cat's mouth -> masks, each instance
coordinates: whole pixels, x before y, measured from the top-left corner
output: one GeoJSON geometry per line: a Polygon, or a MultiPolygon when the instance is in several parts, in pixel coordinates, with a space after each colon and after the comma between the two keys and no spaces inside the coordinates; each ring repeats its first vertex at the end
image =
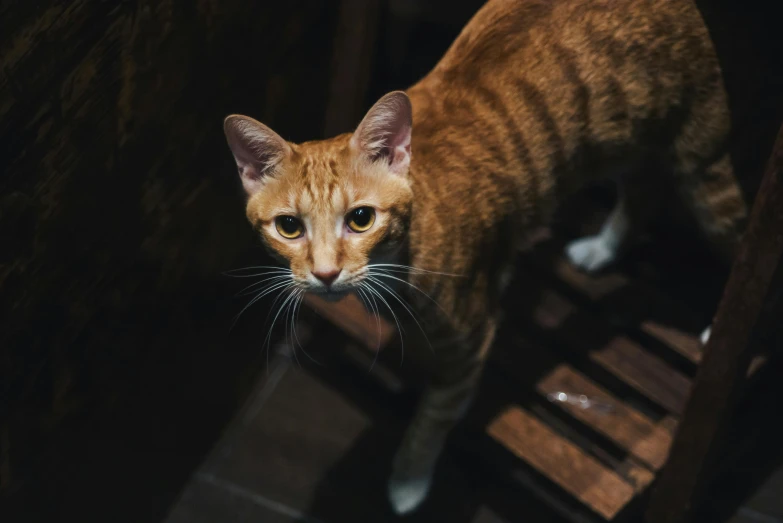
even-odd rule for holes
{"type": "Polygon", "coordinates": [[[343,288],[336,290],[332,289],[314,288],[307,291],[312,294],[317,296],[322,299],[329,302],[336,302],[341,300],[347,296],[350,292],[350,289],[343,288]]]}

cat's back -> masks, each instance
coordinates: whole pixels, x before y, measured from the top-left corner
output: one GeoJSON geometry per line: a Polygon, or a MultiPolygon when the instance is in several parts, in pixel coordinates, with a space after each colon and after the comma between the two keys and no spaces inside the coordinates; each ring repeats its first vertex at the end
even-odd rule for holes
{"type": "MultiPolygon", "coordinates": [[[[426,183],[435,188],[438,175],[448,177],[449,189],[468,198],[502,202],[515,184],[523,183],[540,192],[542,203],[559,185],[569,185],[571,174],[592,170],[611,155],[630,159],[644,147],[666,147],[672,124],[694,117],[694,111],[726,111],[721,73],[708,33],[697,7],[689,0],[489,0],[467,25],[432,72],[409,90],[414,109],[413,158],[428,171],[426,183]]],[[[721,115],[709,119],[711,125],[729,125],[721,115]]]]}
{"type": "Polygon", "coordinates": [[[710,45],[708,33],[694,1],[687,0],[489,0],[468,23],[425,82],[469,81],[478,77],[505,76],[504,72],[518,70],[517,64],[527,69],[588,56],[603,57],[610,61],[591,61],[595,67],[616,66],[637,62],[653,63],[660,73],[671,69],[661,59],[667,58],[674,69],[681,68],[686,58],[698,58],[710,45]]]}

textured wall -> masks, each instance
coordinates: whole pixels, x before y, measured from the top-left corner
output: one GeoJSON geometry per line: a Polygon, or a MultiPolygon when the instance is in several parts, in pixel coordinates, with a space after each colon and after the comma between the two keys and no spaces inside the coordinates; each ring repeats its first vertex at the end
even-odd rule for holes
{"type": "Polygon", "coordinates": [[[235,171],[222,134],[222,117],[231,112],[245,112],[265,121],[290,140],[310,139],[320,133],[327,92],[336,2],[297,0],[282,2],[239,0],[8,0],[0,5],[0,394],[0,483],[8,487],[46,444],[48,434],[73,413],[88,411],[120,394],[140,367],[156,363],[150,352],[188,350],[177,346],[178,333],[209,320],[217,299],[227,293],[220,271],[237,266],[237,259],[257,245],[245,223],[235,171]]]}

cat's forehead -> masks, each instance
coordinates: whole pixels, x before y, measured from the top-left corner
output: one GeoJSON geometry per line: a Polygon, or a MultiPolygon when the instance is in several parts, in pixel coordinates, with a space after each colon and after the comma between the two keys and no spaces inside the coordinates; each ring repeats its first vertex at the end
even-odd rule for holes
{"type": "Polygon", "coordinates": [[[340,175],[339,160],[335,157],[323,155],[303,155],[295,166],[295,171],[294,175],[309,184],[313,184],[322,185],[336,182],[340,175]]]}
{"type": "Polygon", "coordinates": [[[343,173],[343,152],[337,143],[331,140],[308,142],[297,146],[295,160],[289,173],[296,190],[300,205],[309,202],[309,206],[330,202],[339,191],[339,183],[343,173]]]}
{"type": "Polygon", "coordinates": [[[335,139],[307,142],[294,146],[294,152],[293,173],[303,180],[321,183],[328,183],[339,178],[348,154],[347,140],[335,139]]]}

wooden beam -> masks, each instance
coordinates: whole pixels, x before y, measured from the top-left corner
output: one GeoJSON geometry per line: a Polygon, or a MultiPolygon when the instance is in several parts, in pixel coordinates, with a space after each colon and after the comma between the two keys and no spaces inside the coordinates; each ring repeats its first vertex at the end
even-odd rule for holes
{"type": "Polygon", "coordinates": [[[723,295],[713,326],[712,335],[705,349],[705,354],[681,422],[674,440],[669,460],[664,468],[651,498],[646,517],[647,523],[680,523],[686,521],[703,494],[711,471],[720,452],[720,442],[742,391],[753,354],[750,341],[774,275],[780,263],[783,252],[783,151],[783,127],[781,127],[749,220],[748,226],[723,295]]]}
{"type": "Polygon", "coordinates": [[[10,425],[4,421],[0,428],[0,492],[10,487],[11,483],[10,441],[10,425]]]}
{"type": "Polygon", "coordinates": [[[324,130],[326,137],[353,130],[359,123],[365,105],[365,98],[370,78],[380,12],[380,0],[342,0],[333,50],[330,97],[326,111],[324,130]]]}

